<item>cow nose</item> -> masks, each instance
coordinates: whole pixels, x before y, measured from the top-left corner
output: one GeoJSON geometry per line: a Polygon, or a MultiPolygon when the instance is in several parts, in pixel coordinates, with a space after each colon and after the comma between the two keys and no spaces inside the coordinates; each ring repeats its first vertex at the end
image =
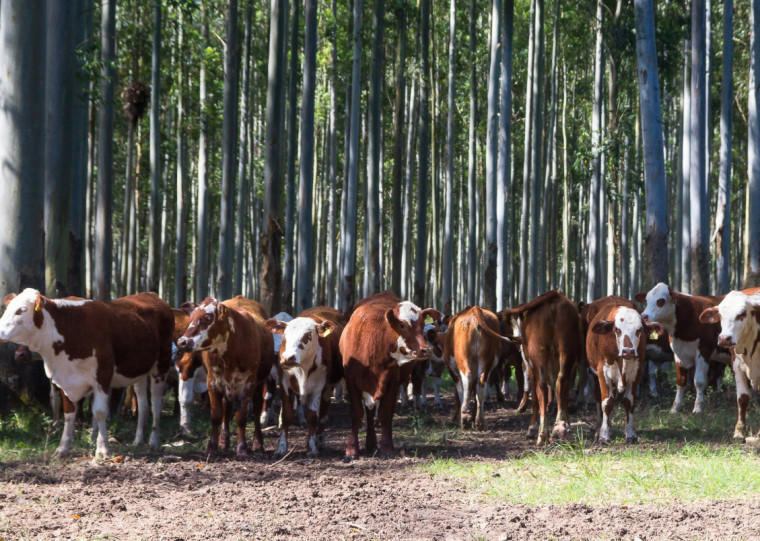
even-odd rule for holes
{"type": "Polygon", "coordinates": [[[192,351],[192,340],[189,339],[183,336],[177,340],[177,347],[180,351],[187,352],[192,351]]]}
{"type": "Polygon", "coordinates": [[[649,317],[646,313],[642,313],[641,316],[642,321],[646,323],[647,322],[649,321],[649,317]]]}
{"type": "Polygon", "coordinates": [[[281,361],[281,365],[286,366],[293,366],[297,365],[296,359],[297,358],[293,355],[287,357],[283,357],[281,361]]]}
{"type": "Polygon", "coordinates": [[[730,335],[725,335],[721,334],[718,338],[718,345],[725,348],[734,346],[732,338],[730,335]]]}
{"type": "Polygon", "coordinates": [[[424,346],[426,347],[420,347],[418,351],[418,356],[422,358],[423,357],[429,357],[431,352],[431,348],[428,346],[424,346]]]}
{"type": "Polygon", "coordinates": [[[635,357],[636,350],[632,348],[623,348],[622,351],[622,357],[626,359],[630,359],[634,357],[635,357]]]}

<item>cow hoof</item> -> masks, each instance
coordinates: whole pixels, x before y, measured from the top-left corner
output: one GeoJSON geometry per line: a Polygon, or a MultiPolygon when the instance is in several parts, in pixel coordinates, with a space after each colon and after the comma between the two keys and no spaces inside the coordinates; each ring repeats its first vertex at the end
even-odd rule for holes
{"type": "Polygon", "coordinates": [[[350,463],[356,461],[358,457],[357,456],[352,454],[352,455],[347,454],[343,459],[343,462],[346,463],[350,463]]]}
{"type": "Polygon", "coordinates": [[[548,442],[548,437],[546,433],[541,433],[538,437],[536,444],[540,446],[546,445],[548,442]]]}
{"type": "Polygon", "coordinates": [[[695,405],[692,412],[694,414],[699,414],[703,413],[703,407],[700,405],[695,405]]]}
{"type": "Polygon", "coordinates": [[[629,444],[637,444],[638,442],[638,436],[635,435],[633,436],[626,437],[626,443],[629,444]]]}
{"type": "Polygon", "coordinates": [[[555,426],[553,430],[551,436],[552,440],[570,440],[572,436],[572,433],[568,427],[561,425],[559,426],[555,426]]]}
{"type": "Polygon", "coordinates": [[[238,444],[236,451],[236,455],[239,457],[245,457],[249,456],[250,452],[246,444],[242,442],[238,444]]]}

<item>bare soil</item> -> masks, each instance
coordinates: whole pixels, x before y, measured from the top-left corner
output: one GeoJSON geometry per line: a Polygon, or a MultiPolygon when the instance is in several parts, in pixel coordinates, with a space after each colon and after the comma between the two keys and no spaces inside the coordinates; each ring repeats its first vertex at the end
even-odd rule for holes
{"type": "MultiPolygon", "coordinates": [[[[760,502],[717,501],[705,504],[617,506],[606,504],[532,507],[488,501],[461,482],[424,473],[417,468],[432,456],[461,457],[470,460],[502,461],[534,448],[524,437],[529,418],[510,409],[489,409],[486,432],[463,433],[452,430],[445,413],[437,412],[421,417],[406,409],[394,418],[397,457],[386,461],[366,456],[348,465],[342,461],[348,425],[347,407],[333,407],[325,454],[315,461],[304,455],[305,430],[292,430],[291,445],[298,448],[284,460],[278,461],[269,454],[240,459],[228,454],[209,462],[199,453],[172,454],[171,447],[159,456],[139,452],[93,466],[88,457],[33,463],[0,464],[0,537],[6,539],[154,539],[185,540],[208,539],[520,539],[760,539],[760,502]]],[[[275,448],[279,429],[268,429],[266,443],[269,453],[275,448]]]]}

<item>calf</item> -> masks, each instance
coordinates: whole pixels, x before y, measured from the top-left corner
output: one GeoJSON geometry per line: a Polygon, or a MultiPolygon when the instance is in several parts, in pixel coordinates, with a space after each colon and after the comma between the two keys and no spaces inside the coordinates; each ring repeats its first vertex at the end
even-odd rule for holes
{"type": "MultiPolygon", "coordinates": [[[[263,309],[257,302],[238,296],[222,303],[209,296],[193,310],[187,330],[177,343],[179,349],[187,352],[196,351],[208,351],[203,360],[206,369],[211,413],[211,428],[207,454],[215,456],[220,447],[227,451],[230,440],[229,426],[234,400],[239,402],[235,417],[238,430],[237,454],[242,457],[249,453],[245,435],[248,404],[253,401],[254,411],[260,411],[262,402],[261,388],[275,361],[271,334],[267,331],[262,317],[263,309]],[[219,439],[219,427],[221,423],[223,427],[221,446],[219,439]]],[[[263,450],[263,439],[259,416],[254,414],[254,450],[263,450]]]]}
{"type": "Polygon", "coordinates": [[[499,320],[493,312],[475,306],[458,313],[450,324],[446,334],[444,350],[444,357],[456,387],[454,412],[453,417],[459,416],[462,428],[473,424],[471,400],[474,394],[476,401],[475,428],[482,431],[485,427],[484,410],[488,377],[493,369],[498,365],[502,350],[502,341],[508,340],[499,334],[499,320]]]}
{"type": "Polygon", "coordinates": [[[339,341],[346,321],[342,313],[329,307],[317,307],[306,310],[289,322],[272,318],[266,321],[266,328],[281,339],[279,354],[281,373],[279,378],[282,401],[282,429],[277,455],[286,455],[288,448],[288,432],[293,420],[296,397],[304,404],[308,429],[307,452],[308,456],[316,456],[324,444],[324,424],[334,385],[343,377],[343,368],[339,345],[339,341]]]}
{"type": "Polygon", "coordinates": [[[717,343],[722,347],[731,348],[733,353],[732,366],[736,383],[738,417],[733,436],[737,440],[744,441],[747,409],[751,397],[750,388],[756,390],[760,389],[760,308],[760,294],[749,295],[740,291],[732,291],[715,307],[706,308],[698,317],[702,323],[710,325],[721,324],[717,343]]]}
{"type": "Polygon", "coordinates": [[[586,338],[586,351],[590,369],[598,377],[598,385],[595,385],[598,416],[599,416],[598,434],[599,442],[604,444],[609,443],[611,431],[610,420],[616,395],[620,395],[626,411],[626,443],[634,443],[638,440],[634,427],[633,413],[637,388],[642,372],[642,365],[646,358],[647,338],[650,333],[661,331],[661,326],[657,323],[644,324],[638,312],[631,301],[615,297],[608,297],[592,302],[589,317],[593,317],[589,322],[589,331],[586,338]]]}
{"type": "Polygon", "coordinates": [[[42,357],[47,375],[61,390],[64,414],[64,432],[55,456],[67,456],[73,440],[76,402],[93,392],[92,408],[97,434],[95,458],[107,456],[109,451],[106,424],[109,390],[134,384],[139,406],[139,415],[134,445],[142,443],[148,414],[148,384],[151,389],[153,423],[150,446],[157,449],[160,444],[159,425],[166,376],[171,364],[171,342],[174,324],[171,308],[154,293],[142,293],[107,302],[92,300],[51,300],[29,287],[18,295],[9,295],[5,297],[6,310],[0,321],[0,339],[25,345],[42,357]]]}
{"type": "Polygon", "coordinates": [[[583,349],[581,319],[577,306],[557,291],[549,291],[527,303],[499,313],[500,319],[512,322],[514,328],[522,340],[522,351],[529,375],[532,407],[531,424],[528,431],[528,437],[537,437],[537,444],[547,443],[548,437],[548,428],[546,424],[547,407],[550,389],[556,387],[557,411],[556,420],[551,437],[569,439],[571,435],[567,414],[568,401],[574,366],[582,359],[583,349]]]}
{"type": "Polygon", "coordinates": [[[441,323],[443,315],[435,309],[421,309],[409,301],[402,302],[394,293],[386,291],[368,297],[357,303],[340,339],[339,345],[343,361],[346,385],[350,401],[352,426],[346,449],[346,460],[354,460],[358,455],[358,434],[365,410],[367,417],[366,450],[371,456],[377,447],[374,419],[376,411],[382,428],[380,447],[380,456],[391,457],[394,451],[392,439],[392,418],[400,382],[407,380],[416,361],[427,359],[431,348],[424,335],[425,323],[441,323]]]}
{"type": "MultiPolygon", "coordinates": [[[[693,296],[680,293],[671,289],[665,283],[659,283],[647,293],[637,293],[635,299],[647,307],[641,314],[644,321],[656,321],[669,333],[671,346],[677,367],[677,393],[670,413],[675,413],[681,408],[686,386],[686,375],[689,369],[694,368],[694,381],[696,395],[693,413],[702,413],[704,406],[704,392],[708,382],[709,360],[716,360],[727,364],[731,362],[730,352],[718,348],[717,338],[720,331],[719,325],[702,323],[699,318],[701,313],[706,309],[717,305],[723,300],[723,296],[693,296]]],[[[760,291],[752,289],[744,292],[750,294],[760,291]]]]}
{"type": "MultiPolygon", "coordinates": [[[[279,383],[279,378],[276,366],[273,366],[273,370],[270,373],[264,386],[263,393],[263,407],[260,413],[262,426],[271,426],[275,424],[277,418],[275,410],[275,396],[279,383]]],[[[282,341],[282,334],[273,334],[273,350],[277,358],[279,358],[280,348],[282,341]]],[[[285,312],[280,312],[271,318],[287,323],[293,320],[293,316],[285,312]]],[[[298,422],[301,426],[306,424],[303,411],[299,404],[298,411],[298,422]]]]}
{"type": "MultiPolygon", "coordinates": [[[[180,412],[180,430],[182,434],[187,435],[191,434],[190,419],[190,407],[195,397],[197,387],[201,385],[205,388],[205,381],[206,375],[203,367],[202,352],[183,353],[176,346],[177,341],[186,331],[190,320],[189,316],[197,305],[191,302],[186,302],[178,309],[172,307],[175,323],[173,338],[173,349],[174,367],[178,374],[178,388],[177,392],[180,412]]],[[[207,390],[203,387],[202,392],[207,390]]]]}

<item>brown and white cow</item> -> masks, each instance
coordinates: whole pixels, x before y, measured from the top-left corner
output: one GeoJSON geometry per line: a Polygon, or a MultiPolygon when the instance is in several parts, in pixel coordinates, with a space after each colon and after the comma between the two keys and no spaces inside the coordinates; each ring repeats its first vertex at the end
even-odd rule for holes
{"type": "Polygon", "coordinates": [[[635,405],[636,391],[641,377],[643,364],[646,359],[647,338],[650,333],[663,330],[658,323],[644,323],[639,313],[630,300],[610,296],[591,303],[588,317],[592,318],[589,322],[589,329],[586,339],[586,352],[590,369],[597,377],[598,385],[595,385],[598,416],[598,437],[600,443],[609,443],[611,433],[610,420],[616,396],[620,396],[626,411],[626,424],[625,431],[627,443],[634,443],[639,439],[635,433],[633,412],[635,405]]]}
{"type": "MultiPolygon", "coordinates": [[[[203,358],[206,371],[211,413],[211,428],[207,454],[215,455],[221,446],[225,451],[229,448],[230,437],[229,426],[234,401],[238,399],[239,405],[235,415],[238,431],[237,455],[243,456],[249,453],[245,435],[249,402],[253,402],[255,412],[261,411],[262,399],[261,388],[275,361],[271,335],[266,329],[262,315],[264,311],[260,303],[238,296],[224,302],[208,297],[193,310],[187,330],[177,343],[180,351],[207,351],[203,358]],[[220,423],[223,428],[221,445],[219,439],[219,429],[220,423]]],[[[254,431],[253,450],[263,450],[263,438],[259,416],[254,414],[254,431]]]]}
{"type": "Polygon", "coordinates": [[[528,437],[538,436],[537,441],[539,445],[547,442],[549,436],[546,421],[548,400],[550,388],[556,388],[557,408],[557,415],[551,438],[569,439],[571,435],[567,412],[572,377],[574,366],[582,360],[583,350],[581,318],[576,305],[568,299],[555,290],[543,294],[529,302],[511,309],[499,312],[499,318],[506,321],[512,321],[516,336],[521,337],[523,358],[526,362],[531,387],[532,409],[531,424],[528,431],[528,437]]]}
{"type": "Polygon", "coordinates": [[[700,314],[701,323],[713,325],[720,323],[720,332],[718,338],[718,346],[731,348],[733,352],[732,366],[736,383],[738,417],[733,437],[738,440],[745,440],[746,414],[751,395],[750,389],[759,390],[760,384],[760,294],[749,295],[741,291],[732,291],[715,307],[707,308],[700,314]]]}
{"type": "Polygon", "coordinates": [[[266,321],[267,330],[282,337],[279,354],[281,373],[279,378],[282,403],[282,431],[276,454],[285,455],[288,450],[288,432],[293,420],[296,397],[304,405],[308,429],[307,442],[307,454],[314,457],[324,445],[324,426],[333,388],[343,378],[343,368],[339,345],[340,337],[347,321],[343,313],[328,307],[315,307],[304,311],[289,322],[272,318],[266,321]]]}
{"type": "Polygon", "coordinates": [[[475,398],[476,406],[474,420],[474,425],[477,430],[483,430],[485,426],[484,411],[488,378],[492,370],[498,365],[502,350],[502,341],[508,340],[499,334],[499,320],[493,312],[474,306],[463,310],[453,318],[446,333],[444,349],[444,358],[456,387],[453,419],[459,417],[461,427],[465,428],[473,424],[473,414],[471,400],[475,398]]]}
{"type": "Polygon", "coordinates": [[[401,301],[393,292],[385,291],[366,298],[357,303],[340,339],[340,349],[344,365],[345,379],[351,406],[351,429],[346,450],[346,460],[358,458],[358,433],[365,410],[367,418],[366,451],[371,456],[377,448],[374,420],[376,412],[382,428],[380,447],[380,456],[391,457],[394,450],[392,438],[392,419],[400,381],[407,381],[416,361],[427,359],[430,353],[430,345],[424,335],[425,323],[440,323],[443,317],[441,313],[433,309],[421,309],[410,301],[401,301]]]}
{"type": "Polygon", "coordinates": [[[92,408],[97,434],[95,458],[107,456],[109,451],[106,423],[109,390],[133,384],[138,398],[139,414],[134,445],[142,443],[148,414],[148,384],[151,390],[153,421],[150,445],[155,448],[160,446],[159,423],[166,375],[171,365],[171,342],[174,324],[171,308],[154,293],[141,293],[107,302],[94,300],[51,300],[30,287],[17,295],[9,295],[5,297],[6,310],[0,321],[0,339],[25,345],[42,357],[47,375],[63,392],[64,426],[63,436],[55,454],[63,457],[69,453],[74,434],[76,402],[93,392],[92,408]]]}
{"type": "MultiPolygon", "coordinates": [[[[730,351],[719,349],[717,341],[720,328],[718,324],[707,324],[700,321],[699,316],[705,309],[716,306],[723,300],[724,296],[692,296],[672,290],[665,283],[659,283],[646,294],[642,292],[636,294],[636,300],[647,307],[641,314],[644,321],[656,321],[669,333],[671,346],[677,366],[677,393],[670,413],[675,413],[681,408],[686,387],[686,373],[694,367],[694,381],[696,396],[693,413],[702,413],[704,406],[704,392],[708,382],[709,361],[714,360],[727,364],[731,363],[730,351]]],[[[760,291],[760,289],[751,289],[743,291],[749,295],[760,291]]]]}

